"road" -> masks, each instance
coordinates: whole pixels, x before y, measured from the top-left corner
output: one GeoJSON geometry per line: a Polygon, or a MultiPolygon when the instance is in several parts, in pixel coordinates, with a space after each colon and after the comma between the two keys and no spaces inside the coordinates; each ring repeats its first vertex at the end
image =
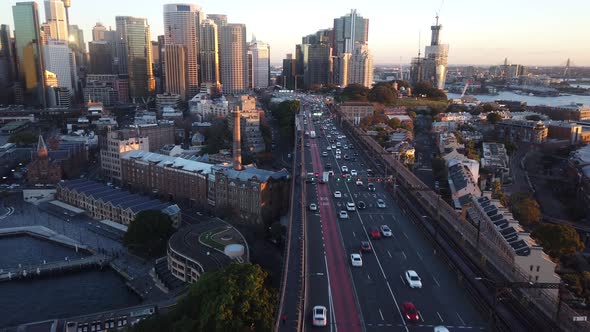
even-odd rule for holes
{"type": "MultiPolygon", "coordinates": [[[[329,144],[327,136],[315,139],[305,138],[310,143],[306,150],[306,170],[321,174],[329,162],[332,166],[336,175],[326,184],[308,185],[307,196],[308,203],[319,203],[320,212],[307,211],[308,271],[307,275],[306,326],[311,325],[311,308],[315,305],[324,305],[330,310],[329,325],[324,331],[432,331],[434,326],[443,325],[451,330],[456,329],[484,330],[487,326],[487,319],[477,310],[455,274],[436,254],[432,245],[392,199],[382,183],[367,174],[366,158],[361,151],[342,149],[342,155],[348,154],[351,158],[357,151],[356,161],[335,158],[334,150],[326,151],[329,144]],[[363,267],[352,267],[349,258],[351,253],[359,253],[360,241],[369,241],[373,249],[372,253],[363,253],[363,267]],[[408,323],[402,315],[401,307],[403,302],[413,302],[419,311],[420,322],[408,323]],[[370,228],[388,224],[393,231],[393,237],[372,241],[367,234],[370,228]],[[403,276],[406,270],[416,270],[423,282],[423,289],[410,289],[403,276]],[[339,212],[346,209],[346,202],[357,203],[362,200],[368,208],[349,212],[349,219],[337,219],[339,212]],[[358,175],[350,182],[342,179],[341,165],[357,171],[358,175]],[[381,209],[375,206],[378,198],[383,199],[388,207],[381,209]],[[369,179],[375,184],[376,190],[370,193],[367,188],[369,179]],[[334,198],[334,191],[342,192],[342,198],[334,198]],[[355,185],[356,178],[362,179],[363,185],[355,185]],[[325,150],[329,156],[320,157],[325,150]]],[[[321,125],[316,123],[314,128],[317,133],[321,132],[321,125]]],[[[339,140],[344,145],[348,140],[344,138],[339,140]]]]}

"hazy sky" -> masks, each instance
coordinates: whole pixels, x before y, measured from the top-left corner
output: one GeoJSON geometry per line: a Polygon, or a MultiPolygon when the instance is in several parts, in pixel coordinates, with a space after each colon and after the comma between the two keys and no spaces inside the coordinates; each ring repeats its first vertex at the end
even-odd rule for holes
{"type": "MultiPolygon", "coordinates": [[[[574,65],[590,67],[590,0],[445,0],[442,6],[440,22],[443,26],[441,37],[443,42],[450,44],[449,64],[500,64],[506,56],[510,62],[531,65],[565,65],[566,59],[571,58],[574,65]]],[[[419,35],[421,31],[422,48],[430,41],[430,27],[433,23],[435,14],[441,6],[441,0],[298,0],[294,1],[268,0],[203,0],[196,3],[207,13],[227,14],[229,23],[246,23],[249,40],[254,33],[258,40],[267,41],[271,47],[271,63],[279,63],[286,53],[294,53],[295,44],[300,43],[302,36],[333,25],[333,18],[345,15],[354,7],[363,17],[370,19],[369,32],[369,45],[374,55],[376,64],[408,62],[417,54],[419,35]]],[[[152,40],[156,40],[158,35],[163,33],[163,4],[175,2],[158,0],[72,0],[70,11],[70,24],[77,24],[84,30],[87,43],[91,38],[91,30],[97,20],[114,29],[116,15],[146,17],[151,27],[152,40]]],[[[9,24],[14,29],[11,7],[17,0],[0,0],[0,23],[9,24]]],[[[40,8],[40,16],[44,22],[44,10],[43,1],[37,1],[40,8]]]]}

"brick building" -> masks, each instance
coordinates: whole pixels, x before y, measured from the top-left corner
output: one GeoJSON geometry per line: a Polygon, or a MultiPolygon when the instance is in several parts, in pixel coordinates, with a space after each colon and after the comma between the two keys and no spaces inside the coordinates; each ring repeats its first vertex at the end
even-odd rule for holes
{"type": "Polygon", "coordinates": [[[350,102],[345,102],[339,105],[338,109],[341,113],[344,119],[350,120],[357,125],[358,125],[363,118],[373,115],[374,111],[374,107],[372,103],[367,102],[363,102],[349,101],[350,102]]]}

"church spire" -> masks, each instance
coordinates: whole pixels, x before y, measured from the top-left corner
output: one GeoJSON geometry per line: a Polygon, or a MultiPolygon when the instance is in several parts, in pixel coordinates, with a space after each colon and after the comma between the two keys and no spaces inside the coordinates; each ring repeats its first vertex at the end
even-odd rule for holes
{"type": "Polygon", "coordinates": [[[42,135],[39,135],[39,137],[37,149],[37,154],[39,158],[47,158],[48,156],[48,151],[47,147],[45,143],[42,135]]]}

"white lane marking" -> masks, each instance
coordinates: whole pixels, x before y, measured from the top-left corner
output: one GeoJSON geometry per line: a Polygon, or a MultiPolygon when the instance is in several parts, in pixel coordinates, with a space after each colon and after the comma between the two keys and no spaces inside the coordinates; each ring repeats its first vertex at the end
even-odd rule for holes
{"type": "Polygon", "coordinates": [[[458,312],[456,314],[459,319],[461,322],[463,326],[465,326],[465,322],[464,321],[461,317],[458,312]]]}
{"type": "Polygon", "coordinates": [[[402,255],[405,261],[406,259],[407,261],[407,257],[404,251],[402,251],[402,255]]]}
{"type": "Polygon", "coordinates": [[[437,286],[441,287],[440,286],[440,285],[436,278],[434,276],[432,277],[437,286]]]}
{"type": "Polygon", "coordinates": [[[389,250],[387,252],[390,258],[392,258],[392,256],[389,250]]]}
{"type": "Polygon", "coordinates": [[[405,285],[405,280],[401,274],[400,277],[400,278],[403,284],[405,285]]]}
{"type": "Polygon", "coordinates": [[[442,324],[444,321],[442,317],[438,311],[437,314],[442,324]]]}
{"type": "Polygon", "coordinates": [[[421,261],[422,260],[423,260],[422,256],[417,252],[416,253],[421,261]]]}
{"type": "Polygon", "coordinates": [[[405,232],[402,232],[402,233],[406,239],[409,239],[405,232]]]}
{"type": "Polygon", "coordinates": [[[369,274],[367,274],[368,279],[371,280],[371,278],[369,274]]]}
{"type": "Polygon", "coordinates": [[[420,311],[418,311],[418,314],[421,321],[424,322],[424,319],[420,311]]]}
{"type": "Polygon", "coordinates": [[[381,214],[381,219],[384,220],[384,216],[382,215],[381,214]]]}
{"type": "Polygon", "coordinates": [[[353,237],[357,238],[356,237],[356,235],[354,231],[353,232],[353,237]]]}
{"type": "Polygon", "coordinates": [[[379,312],[382,320],[384,320],[384,317],[380,308],[379,307],[379,312]]]}

